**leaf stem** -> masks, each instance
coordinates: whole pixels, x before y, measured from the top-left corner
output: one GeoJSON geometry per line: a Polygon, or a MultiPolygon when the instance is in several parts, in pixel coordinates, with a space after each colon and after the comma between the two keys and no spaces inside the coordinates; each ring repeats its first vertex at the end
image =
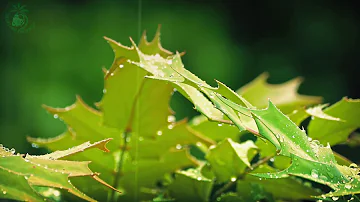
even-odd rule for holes
{"type": "Polygon", "coordinates": [[[230,181],[227,183],[225,185],[215,192],[212,198],[212,201],[216,201],[217,197],[222,196],[220,195],[224,193],[228,190],[235,185],[238,179],[242,179],[247,173],[263,164],[267,163],[270,159],[274,157],[273,155],[264,158],[260,160],[251,166],[251,168],[247,167],[245,171],[241,174],[238,176],[237,176],[236,180],[230,181]]]}
{"type": "MultiPolygon", "coordinates": [[[[126,130],[124,133],[124,138],[123,136],[124,143],[121,149],[120,157],[118,165],[117,165],[115,177],[113,185],[113,186],[116,190],[119,184],[119,180],[121,176],[121,171],[124,161],[124,155],[126,151],[127,145],[127,139],[130,133],[130,131],[126,130]]],[[[112,190],[110,198],[110,202],[112,202],[116,201],[115,192],[116,191],[112,190]]]]}

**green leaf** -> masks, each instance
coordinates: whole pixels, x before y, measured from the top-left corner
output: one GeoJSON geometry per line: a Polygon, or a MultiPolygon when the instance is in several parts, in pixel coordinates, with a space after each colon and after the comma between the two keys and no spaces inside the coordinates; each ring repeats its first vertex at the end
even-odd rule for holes
{"type": "Polygon", "coordinates": [[[241,197],[237,195],[238,194],[231,192],[227,192],[229,193],[223,194],[216,199],[217,201],[224,202],[239,202],[246,201],[241,197]]]}
{"type": "Polygon", "coordinates": [[[309,124],[308,129],[309,136],[320,141],[320,142],[324,144],[328,143],[332,145],[345,142],[351,132],[355,131],[356,129],[360,127],[360,119],[359,121],[360,113],[360,99],[351,99],[345,98],[340,101],[329,107],[323,110],[324,113],[330,116],[338,118],[340,120],[335,120],[323,119],[315,117],[309,124]]]}
{"type": "MultiPolygon", "coordinates": [[[[115,58],[111,68],[106,72],[104,77],[105,83],[103,99],[97,104],[99,111],[88,106],[78,97],[76,102],[72,106],[62,109],[56,109],[45,107],[55,116],[67,123],[68,129],[64,134],[48,140],[40,139],[28,139],[34,143],[55,150],[71,147],[82,141],[95,140],[111,137],[115,140],[110,142],[108,147],[111,151],[111,155],[105,155],[88,151],[73,156],[68,158],[93,161],[95,170],[101,172],[105,181],[112,183],[114,187],[124,190],[124,194],[118,197],[125,201],[147,200],[155,197],[140,191],[144,188],[157,188],[157,183],[163,179],[164,175],[186,167],[199,165],[199,162],[188,153],[188,145],[199,143],[208,146],[215,142],[187,126],[186,121],[175,122],[173,114],[169,106],[169,102],[174,90],[174,84],[155,79],[145,78],[152,75],[161,76],[163,72],[168,73],[163,65],[158,67],[162,71],[157,72],[153,69],[154,65],[167,64],[167,59],[172,53],[162,48],[160,41],[160,31],[158,30],[153,41],[148,42],[143,34],[138,47],[134,46],[130,48],[122,45],[110,39],[106,39],[114,50],[115,58]],[[133,64],[141,62],[149,64],[143,68],[133,64]]],[[[218,118],[224,117],[220,111],[214,108],[212,104],[195,88],[187,84],[179,83],[178,90],[185,89],[184,92],[189,94],[189,98],[198,103],[200,108],[218,118]]],[[[93,184],[88,192],[105,199],[107,192],[93,184]]],[[[117,196],[113,192],[110,196],[110,200],[116,200],[117,196]]],[[[176,60],[180,60],[180,53],[173,57],[175,65],[176,60]]],[[[79,184],[91,183],[87,181],[83,181],[79,184]]]]}
{"type": "MultiPolygon", "coordinates": [[[[245,177],[237,182],[237,188],[238,186],[237,193],[241,196],[246,196],[246,198],[251,198],[249,190],[243,189],[243,187],[251,187],[251,184],[256,184],[262,187],[265,192],[269,193],[273,196],[278,199],[292,200],[307,199],[311,199],[311,196],[318,195],[322,193],[315,189],[308,183],[301,182],[301,180],[293,177],[278,179],[271,179],[261,178],[249,175],[246,175],[245,177]]],[[[262,173],[267,172],[274,172],[275,169],[267,165],[261,165],[256,169],[252,172],[258,172],[262,173]]]]}
{"type": "Polygon", "coordinates": [[[237,177],[244,172],[246,167],[251,167],[250,162],[257,152],[256,151],[257,148],[254,143],[250,140],[240,144],[235,142],[230,139],[225,139],[215,146],[210,148],[209,152],[206,157],[206,158],[210,164],[213,171],[216,177],[219,182],[225,182],[231,180],[236,180],[237,177]]]}
{"type": "Polygon", "coordinates": [[[305,106],[320,103],[322,99],[321,97],[302,95],[298,95],[297,91],[299,87],[302,82],[302,78],[295,78],[282,84],[270,84],[266,82],[269,76],[267,73],[263,73],[258,77],[251,82],[236,91],[240,95],[252,104],[258,108],[265,108],[267,105],[268,99],[272,100],[273,103],[277,105],[282,112],[286,114],[291,112],[300,106],[305,106]]]}
{"type": "Polygon", "coordinates": [[[169,192],[172,197],[176,198],[176,201],[182,202],[195,201],[205,201],[203,202],[209,201],[210,196],[213,184],[212,180],[207,178],[201,174],[200,167],[196,169],[189,169],[185,171],[177,171],[175,174],[175,179],[173,183],[169,187],[169,192]]]}
{"type": "MultiPolygon", "coordinates": [[[[284,170],[274,173],[258,173],[252,174],[259,177],[272,178],[281,178],[288,177],[291,175],[302,177],[328,186],[335,190],[335,191],[326,195],[327,196],[335,196],[347,194],[354,194],[359,193],[358,187],[360,177],[353,173],[358,173],[357,169],[339,165],[337,164],[329,144],[325,147],[317,140],[309,140],[304,130],[300,130],[295,123],[294,123],[269,101],[269,105],[266,110],[249,109],[257,125],[259,133],[272,143],[276,148],[278,154],[285,156],[290,157],[292,161],[290,166],[284,170]]],[[[243,107],[232,102],[222,98],[224,102],[230,105],[236,110],[240,112],[244,111],[243,107]]]]}
{"type": "Polygon", "coordinates": [[[215,141],[220,141],[226,138],[229,138],[233,140],[233,141],[237,141],[241,135],[241,133],[238,128],[233,125],[219,123],[207,120],[209,119],[202,115],[200,115],[195,117],[190,121],[189,125],[195,130],[215,141]]]}
{"type": "Polygon", "coordinates": [[[297,125],[299,126],[304,120],[310,116],[307,112],[305,108],[306,107],[301,107],[299,108],[294,110],[290,113],[286,115],[290,118],[291,122],[292,121],[297,125]]]}
{"type": "Polygon", "coordinates": [[[44,197],[36,193],[37,187],[49,187],[67,190],[70,193],[84,200],[91,201],[96,201],[74,187],[68,178],[75,177],[89,177],[114,190],[116,190],[96,176],[98,175],[91,171],[87,165],[91,162],[85,161],[74,161],[58,160],[58,159],[92,148],[96,147],[105,151],[108,151],[105,146],[110,139],[107,139],[91,144],[87,142],[71,149],[38,156],[24,155],[19,154],[15,155],[2,147],[0,149],[0,173],[1,179],[5,179],[0,184],[1,193],[0,194],[0,198],[4,198],[17,200],[40,201],[44,201],[44,197]]]}
{"type": "Polygon", "coordinates": [[[237,187],[237,191],[240,195],[240,196],[246,200],[243,201],[251,202],[264,201],[271,202],[275,202],[275,200],[272,194],[266,191],[262,185],[257,183],[250,183],[245,185],[247,186],[241,186],[241,181],[238,181],[238,183],[240,183],[237,187]]]}

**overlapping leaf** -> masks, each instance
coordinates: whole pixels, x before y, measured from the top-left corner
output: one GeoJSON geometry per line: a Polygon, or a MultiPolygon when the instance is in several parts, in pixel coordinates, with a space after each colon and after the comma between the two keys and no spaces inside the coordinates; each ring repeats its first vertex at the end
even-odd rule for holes
{"type": "Polygon", "coordinates": [[[286,82],[282,84],[271,84],[267,83],[268,75],[267,73],[264,73],[258,77],[254,80],[236,91],[236,92],[244,97],[248,101],[253,105],[261,109],[267,106],[268,99],[272,100],[282,112],[286,114],[290,113],[294,110],[300,106],[305,106],[313,104],[321,103],[321,97],[302,95],[298,95],[297,91],[302,81],[302,79],[298,77],[286,82]]]}
{"type": "Polygon", "coordinates": [[[82,199],[89,201],[95,201],[95,200],[86,195],[73,186],[69,179],[73,177],[85,177],[87,176],[110,188],[116,190],[96,176],[98,175],[88,168],[89,161],[74,161],[58,160],[60,159],[73,154],[81,152],[88,149],[96,147],[106,152],[109,152],[105,145],[112,139],[107,139],[95,143],[93,144],[87,142],[70,149],[63,151],[57,151],[49,154],[37,156],[14,154],[1,147],[0,150],[0,179],[2,179],[0,183],[0,198],[4,198],[25,201],[44,201],[45,197],[36,192],[36,187],[51,187],[65,190],[74,195],[82,199]]]}
{"type": "Polygon", "coordinates": [[[226,182],[230,180],[236,180],[238,176],[244,172],[246,167],[251,167],[250,162],[257,152],[256,151],[257,148],[253,142],[254,141],[248,141],[240,144],[235,142],[230,139],[226,139],[219,143],[216,147],[210,148],[209,152],[206,157],[216,177],[218,182],[223,183],[221,182],[226,182]]]}
{"type": "MultiPolygon", "coordinates": [[[[96,104],[100,111],[91,108],[78,99],[74,105],[64,109],[58,109],[46,108],[55,116],[61,118],[69,127],[68,131],[59,137],[48,140],[36,139],[31,139],[32,142],[47,147],[52,150],[69,147],[80,141],[93,140],[105,137],[111,137],[115,140],[108,146],[113,154],[107,156],[85,152],[73,157],[77,159],[84,159],[94,161],[94,168],[103,174],[107,182],[111,182],[114,186],[124,190],[124,195],[120,196],[124,201],[145,199],[149,197],[139,191],[144,187],[155,188],[158,181],[162,179],[165,173],[173,172],[178,169],[199,164],[196,160],[188,154],[186,145],[201,142],[208,146],[213,144],[212,140],[203,137],[188,127],[185,121],[174,123],[172,112],[169,107],[169,101],[174,89],[172,84],[153,79],[144,78],[149,74],[148,69],[138,68],[133,62],[139,62],[139,50],[150,56],[149,65],[153,61],[162,60],[173,53],[162,48],[160,42],[160,31],[158,30],[153,40],[148,42],[144,33],[140,41],[139,47],[126,47],[106,37],[106,39],[114,50],[115,58],[111,68],[105,72],[105,86],[103,91],[104,95],[100,102],[96,104]]],[[[102,194],[101,198],[106,198],[106,194],[92,186],[91,192],[96,195],[102,194]]],[[[206,109],[204,102],[205,97],[198,99],[199,108],[206,109]]],[[[192,97],[194,89],[190,86],[182,86],[192,97]]],[[[207,110],[214,115],[220,114],[216,108],[207,110]]],[[[115,200],[114,193],[111,200],[115,200]]]]}
{"type": "Polygon", "coordinates": [[[176,172],[174,181],[169,187],[169,191],[172,197],[174,197],[177,201],[181,202],[194,201],[201,201],[205,202],[209,201],[212,188],[213,184],[213,180],[206,177],[201,173],[201,166],[197,169],[189,169],[185,171],[180,171],[176,172]]]}
{"type": "MultiPolygon", "coordinates": [[[[335,196],[347,194],[354,194],[359,193],[359,178],[357,169],[347,167],[338,165],[329,145],[325,147],[316,140],[309,141],[304,130],[300,130],[295,123],[294,123],[270,102],[268,108],[264,110],[260,110],[252,109],[248,110],[252,115],[256,122],[260,134],[272,143],[276,147],[278,154],[292,158],[292,161],[290,167],[280,172],[274,173],[270,173],[256,174],[256,176],[270,178],[282,178],[291,175],[302,177],[320,183],[325,184],[336,191],[327,195],[330,196],[335,196]]],[[[245,112],[244,108],[223,98],[222,99],[223,101],[231,106],[238,111],[245,112]]]]}
{"type": "MultiPolygon", "coordinates": [[[[279,179],[271,179],[261,178],[249,175],[247,175],[242,179],[237,182],[237,193],[245,198],[249,199],[253,198],[251,189],[255,185],[262,187],[264,191],[270,194],[275,198],[280,199],[296,200],[303,199],[311,199],[311,196],[318,195],[322,193],[320,191],[313,188],[310,183],[304,183],[300,180],[292,177],[279,179]]],[[[269,172],[275,172],[274,168],[267,165],[262,165],[253,171],[262,173],[269,172]]]]}
{"type": "Polygon", "coordinates": [[[315,118],[309,122],[308,130],[309,136],[320,141],[321,143],[326,144],[327,142],[331,145],[342,143],[346,141],[351,132],[355,131],[356,129],[360,127],[360,99],[351,99],[345,98],[340,101],[329,107],[323,110],[323,114],[327,116],[335,117],[335,119],[325,119],[321,117],[313,117],[315,118]]]}
{"type": "MultiPolygon", "coordinates": [[[[80,153],[73,158],[93,160],[95,168],[104,173],[106,180],[125,190],[124,201],[150,199],[146,194],[139,191],[144,187],[156,189],[156,182],[162,179],[165,173],[173,172],[184,167],[199,165],[198,161],[188,155],[187,145],[197,143],[208,146],[224,138],[229,138],[210,148],[206,156],[216,180],[222,182],[238,180],[237,176],[243,173],[254,153],[249,154],[249,150],[256,148],[252,141],[240,144],[235,142],[241,131],[248,131],[273,144],[278,153],[291,159],[289,167],[279,172],[253,174],[261,177],[272,178],[283,178],[292,175],[307,179],[330,186],[335,191],[323,197],[359,193],[359,168],[342,166],[337,163],[329,145],[325,147],[316,140],[309,140],[304,131],[296,127],[309,115],[315,117],[311,124],[315,129],[309,129],[311,137],[319,138],[321,142],[329,141],[334,144],[345,140],[350,132],[359,127],[359,123],[355,121],[358,114],[358,101],[351,102],[352,106],[347,107],[334,105],[322,111],[322,105],[311,108],[303,107],[321,102],[319,97],[300,95],[296,92],[302,80],[297,78],[282,84],[275,85],[266,83],[267,75],[263,74],[252,82],[235,92],[219,81],[217,88],[212,87],[184,68],[179,52],[174,55],[160,46],[159,30],[152,42],[147,42],[144,34],[138,47],[132,40],[133,47],[129,48],[107,38],[115,53],[115,59],[112,66],[105,74],[104,96],[97,105],[100,111],[90,108],[79,99],[73,106],[63,109],[48,109],[54,116],[59,117],[67,123],[69,129],[62,135],[51,140],[31,139],[32,142],[55,150],[73,146],[78,143],[89,140],[96,141],[102,138],[114,137],[114,142],[108,146],[113,151],[112,156],[87,152],[80,153]],[[173,123],[174,118],[168,104],[174,88],[192,102],[197,110],[204,115],[192,121],[192,129],[187,126],[186,121],[173,123]],[[266,103],[269,98],[276,103],[279,109],[271,102],[266,110],[256,109],[266,107],[266,103]],[[317,129],[321,127],[328,127],[322,134],[317,129]],[[192,130],[197,128],[201,133],[192,130]],[[333,135],[332,131],[340,133],[333,135]],[[339,124],[333,126],[334,121],[339,124]],[[206,138],[200,134],[205,133],[206,138]],[[353,108],[357,109],[349,113],[353,108]]],[[[214,177],[206,177],[196,169],[190,169],[186,171],[177,171],[175,180],[170,187],[170,192],[179,200],[188,200],[190,196],[205,201],[209,198],[214,177]],[[182,191],[191,193],[188,198],[182,191]],[[177,190],[183,185],[187,186],[182,190],[177,190]]],[[[281,190],[274,190],[258,182],[252,182],[246,186],[252,189],[258,188],[262,194],[250,196],[251,200],[272,199],[272,194],[280,196],[281,190]]],[[[302,186],[298,186],[302,193],[291,199],[306,198],[313,193],[302,186]]],[[[244,198],[229,194],[219,198],[223,200],[242,199],[244,198]]],[[[272,153],[274,148],[263,146],[261,155],[272,153]]],[[[281,181],[276,181],[276,185],[281,185],[281,181]]],[[[263,143],[258,140],[257,145],[263,143]]],[[[111,200],[115,200],[113,193],[111,200]]]]}

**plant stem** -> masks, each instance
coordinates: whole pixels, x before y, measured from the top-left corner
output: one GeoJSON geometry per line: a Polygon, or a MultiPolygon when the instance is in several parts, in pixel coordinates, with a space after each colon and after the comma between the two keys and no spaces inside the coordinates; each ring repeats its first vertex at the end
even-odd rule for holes
{"type": "MultiPolygon", "coordinates": [[[[117,188],[119,184],[119,180],[121,176],[121,170],[123,165],[124,159],[124,155],[126,151],[127,143],[127,139],[130,133],[129,131],[125,131],[123,141],[124,139],[124,144],[122,148],[121,149],[120,157],[119,162],[116,169],[116,173],[113,185],[113,187],[117,189],[117,188]]],[[[110,202],[115,202],[116,200],[115,196],[115,192],[116,191],[112,190],[110,198],[110,202]]]]}
{"type": "Polygon", "coordinates": [[[246,174],[252,170],[267,162],[272,158],[275,156],[269,156],[260,160],[254,164],[253,163],[252,168],[247,167],[245,171],[241,174],[238,176],[237,176],[236,180],[232,181],[230,181],[227,183],[217,191],[214,194],[212,198],[212,201],[216,201],[217,197],[224,193],[228,190],[233,186],[235,185],[238,179],[242,179],[245,175],[246,174]]]}

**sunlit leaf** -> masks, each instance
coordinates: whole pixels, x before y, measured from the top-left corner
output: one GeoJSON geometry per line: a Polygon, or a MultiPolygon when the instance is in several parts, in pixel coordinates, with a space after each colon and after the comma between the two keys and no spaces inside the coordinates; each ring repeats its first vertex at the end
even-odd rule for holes
{"type": "MultiPolygon", "coordinates": [[[[166,173],[170,173],[185,167],[196,166],[200,163],[188,153],[188,146],[198,143],[209,146],[215,142],[188,127],[186,121],[176,122],[169,106],[169,102],[175,87],[182,89],[189,98],[200,105],[197,107],[203,109],[202,113],[209,112],[210,116],[222,119],[222,113],[213,106],[210,101],[192,86],[182,83],[178,86],[158,79],[151,79],[146,77],[153,76],[161,77],[163,72],[167,73],[166,68],[170,69],[167,58],[172,57],[175,63],[181,60],[178,53],[173,57],[171,52],[162,48],[160,41],[160,31],[158,30],[153,41],[147,42],[145,34],[141,38],[139,46],[127,47],[113,40],[105,38],[114,50],[115,58],[111,68],[105,72],[103,96],[100,102],[96,104],[99,110],[94,109],[88,106],[78,97],[76,103],[63,109],[46,107],[54,116],[64,121],[69,128],[64,134],[48,140],[40,139],[28,139],[33,143],[54,150],[69,148],[79,143],[91,140],[98,141],[105,138],[113,138],[108,147],[111,152],[109,155],[105,155],[88,151],[68,157],[72,159],[90,160],[94,163],[93,169],[102,173],[105,181],[124,191],[124,194],[119,196],[114,192],[110,194],[110,200],[115,200],[119,197],[126,201],[132,200],[146,200],[154,197],[140,191],[144,188],[156,188],[166,173]],[[148,64],[143,68],[134,64],[140,62],[148,64]],[[157,72],[152,68],[158,68],[162,71],[157,72]],[[159,66],[165,62],[167,66],[159,66]]],[[[108,194],[95,185],[91,185],[88,192],[102,199],[108,194]]],[[[79,184],[88,184],[88,181],[83,181],[79,184]]]]}
{"type": "Polygon", "coordinates": [[[97,177],[97,174],[90,170],[88,166],[90,162],[86,161],[73,161],[59,160],[59,159],[90,148],[97,147],[107,152],[105,145],[110,139],[91,144],[88,142],[68,150],[62,151],[57,151],[53,153],[38,156],[24,155],[15,155],[1,147],[0,170],[1,179],[7,179],[5,180],[1,180],[0,187],[1,191],[0,198],[5,198],[18,200],[39,201],[45,201],[44,193],[36,193],[36,187],[49,187],[63,189],[80,198],[89,201],[95,201],[95,200],[86,195],[73,186],[69,178],[74,177],[89,177],[110,188],[115,189],[97,177]]]}
{"type": "Polygon", "coordinates": [[[203,202],[209,201],[210,196],[213,183],[212,179],[209,179],[202,175],[199,168],[197,169],[189,169],[185,171],[177,171],[175,174],[175,179],[173,183],[169,186],[169,191],[172,197],[176,198],[176,201],[182,202],[193,201],[205,201],[203,202]]]}
{"type": "Polygon", "coordinates": [[[224,182],[235,179],[244,172],[246,167],[251,167],[250,163],[251,159],[255,156],[257,147],[255,145],[252,141],[248,141],[240,144],[235,142],[230,139],[225,139],[216,146],[212,148],[210,148],[209,152],[206,157],[209,162],[216,177],[219,182],[224,182]]]}
{"type": "Polygon", "coordinates": [[[360,127],[360,99],[351,99],[345,98],[340,101],[323,110],[324,113],[332,117],[335,117],[341,120],[332,120],[319,118],[315,117],[309,124],[308,129],[309,136],[320,141],[320,142],[324,144],[329,143],[330,145],[334,145],[340,143],[345,142],[351,132],[355,130],[360,127]]]}
{"type": "Polygon", "coordinates": [[[305,106],[313,104],[321,103],[321,97],[302,95],[298,95],[297,91],[302,81],[302,78],[296,78],[286,82],[282,84],[270,84],[266,82],[269,76],[267,73],[263,73],[258,77],[251,82],[244,86],[238,90],[236,92],[243,97],[253,105],[259,108],[266,108],[267,104],[269,98],[282,112],[286,114],[291,112],[299,106],[305,106]]]}

